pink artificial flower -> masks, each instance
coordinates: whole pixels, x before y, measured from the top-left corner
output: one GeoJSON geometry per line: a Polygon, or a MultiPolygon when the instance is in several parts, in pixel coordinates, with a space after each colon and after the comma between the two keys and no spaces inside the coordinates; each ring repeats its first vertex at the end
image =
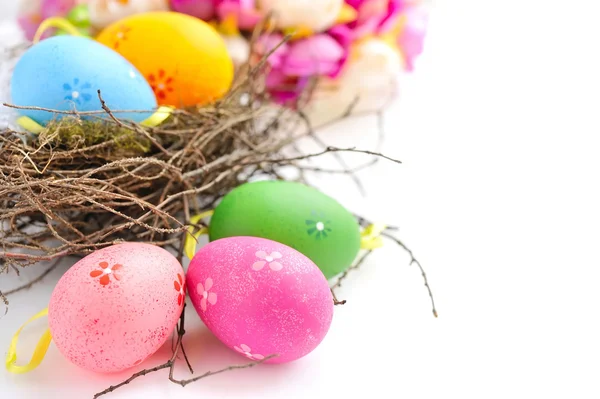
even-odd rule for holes
{"type": "Polygon", "coordinates": [[[421,7],[416,6],[414,7],[409,7],[405,13],[405,23],[401,32],[398,38],[398,45],[404,57],[407,69],[411,72],[414,68],[414,63],[417,57],[422,53],[425,39],[428,20],[428,15],[425,9],[421,7]]]}
{"type": "MultiPolygon", "coordinates": [[[[25,3],[27,10],[16,19],[28,40],[33,40],[34,36],[42,21],[48,18],[55,17],[65,17],[72,8],[76,5],[87,2],[82,0],[42,0],[36,3],[31,2],[25,3]]],[[[47,37],[51,34],[47,33],[43,35],[43,39],[47,37]]]]}
{"type": "MultiPolygon", "coordinates": [[[[259,56],[261,57],[267,54],[272,51],[275,47],[281,43],[283,39],[283,35],[276,33],[268,35],[262,35],[257,41],[256,46],[256,50],[259,56]]],[[[274,68],[280,68],[282,65],[287,54],[289,50],[289,42],[281,45],[269,56],[268,61],[269,65],[274,68]]]]}
{"type": "Polygon", "coordinates": [[[337,67],[330,75],[331,78],[336,78],[340,73],[346,63],[349,56],[350,52],[349,50],[352,44],[353,40],[353,32],[348,26],[344,25],[335,26],[328,31],[328,34],[335,39],[344,50],[342,57],[338,61],[337,67]]]}
{"type": "Polygon", "coordinates": [[[170,0],[170,5],[173,11],[174,11],[190,15],[206,21],[212,20],[216,14],[216,7],[222,0],[170,0]]]}
{"type": "MultiPolygon", "coordinates": [[[[266,84],[274,99],[281,103],[288,103],[298,98],[312,77],[324,76],[335,77],[339,74],[348,57],[351,41],[351,31],[346,26],[337,26],[328,32],[296,40],[283,44],[269,57],[267,61],[271,68],[266,80],[266,84]]],[[[266,54],[282,41],[283,37],[281,34],[262,35],[258,42],[258,51],[261,56],[266,54]]]]}
{"type": "Polygon", "coordinates": [[[222,21],[227,19],[233,17],[237,23],[237,27],[243,30],[252,30],[262,18],[262,13],[257,8],[254,0],[219,0],[220,2],[217,7],[217,14],[220,20],[222,21]]]}
{"type": "Polygon", "coordinates": [[[393,28],[400,14],[403,10],[405,6],[405,0],[346,0],[346,3],[356,9],[358,14],[357,19],[347,25],[354,31],[354,38],[357,39],[372,34],[382,34],[393,28]]]}
{"type": "Polygon", "coordinates": [[[339,70],[339,62],[344,58],[345,50],[334,38],[327,34],[318,34],[294,42],[290,45],[282,68],[282,72],[287,75],[298,76],[313,76],[330,75],[339,70]]]}
{"type": "Polygon", "coordinates": [[[83,1],[71,0],[42,0],[41,5],[41,15],[44,20],[51,17],[62,17],[67,15],[71,9],[83,1]]]}
{"type": "Polygon", "coordinates": [[[37,12],[35,12],[25,15],[21,15],[16,19],[23,32],[25,36],[29,41],[33,40],[36,32],[42,20],[41,14],[37,12]]]}

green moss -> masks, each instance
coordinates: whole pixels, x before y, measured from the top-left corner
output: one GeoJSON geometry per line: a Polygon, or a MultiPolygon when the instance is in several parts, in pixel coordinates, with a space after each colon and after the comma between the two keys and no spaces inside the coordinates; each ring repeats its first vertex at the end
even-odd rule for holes
{"type": "Polygon", "coordinates": [[[114,123],[102,121],[90,121],[73,118],[64,118],[57,122],[52,122],[47,125],[45,131],[40,134],[39,140],[48,142],[53,145],[62,147],[69,150],[89,147],[113,140],[114,142],[111,146],[114,151],[117,151],[123,155],[140,155],[148,152],[151,147],[151,143],[148,138],[132,130],[120,127],[114,123]]]}

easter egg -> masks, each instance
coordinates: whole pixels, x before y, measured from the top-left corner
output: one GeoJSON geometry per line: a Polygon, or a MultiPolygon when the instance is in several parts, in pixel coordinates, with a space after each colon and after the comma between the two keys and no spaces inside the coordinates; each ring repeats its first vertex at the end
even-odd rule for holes
{"type": "Polygon", "coordinates": [[[88,0],[88,4],[91,22],[96,29],[101,29],[121,19],[133,15],[153,11],[164,11],[169,10],[169,4],[168,0],[88,0]]]}
{"type": "Polygon", "coordinates": [[[201,19],[207,21],[211,20],[215,16],[216,10],[216,0],[170,0],[171,9],[174,11],[187,14],[201,19]]]}
{"type": "Polygon", "coordinates": [[[257,0],[258,8],[267,13],[272,11],[275,25],[280,29],[291,28],[307,28],[313,31],[318,32],[323,31],[334,25],[339,16],[344,4],[344,0],[257,0]]]}
{"type": "MultiPolygon", "coordinates": [[[[103,111],[97,92],[101,89],[101,94],[107,105],[118,118],[140,122],[149,117],[157,105],[155,96],[149,84],[135,67],[120,55],[103,45],[89,38],[74,36],[56,36],[41,41],[28,49],[16,63],[11,81],[11,95],[13,104],[21,106],[33,106],[62,111],[76,110],[80,111],[103,111]],[[137,110],[150,112],[120,112],[120,110],[137,110]]],[[[20,110],[20,114],[26,116],[43,125],[55,118],[60,119],[63,115],[37,110],[20,110]]]]}
{"type": "Polygon", "coordinates": [[[118,51],[142,72],[154,90],[159,104],[177,107],[207,104],[220,98],[228,92],[233,80],[234,67],[225,43],[216,30],[206,23],[189,15],[172,12],[150,12],[129,17],[109,26],[96,37],[98,41],[118,51]]]}
{"type": "Polygon", "coordinates": [[[349,267],[360,250],[360,228],[354,217],[341,205],[335,200],[315,189],[300,183],[285,181],[261,181],[241,185],[228,193],[217,206],[211,219],[208,238],[212,241],[226,237],[239,236],[251,236],[267,238],[290,246],[310,258],[322,271],[327,278],[331,278],[349,267]]]}
{"type": "Polygon", "coordinates": [[[54,341],[60,352],[73,363],[87,370],[99,372],[118,372],[138,364],[157,351],[170,336],[183,309],[185,294],[184,272],[180,263],[169,253],[160,247],[141,243],[123,243],[97,250],[80,260],[67,271],[58,282],[51,296],[48,312],[49,327],[54,341]]]}
{"type": "Polygon", "coordinates": [[[333,299],[326,279],[313,262],[301,253],[285,245],[266,239],[254,237],[231,237],[212,242],[202,248],[194,257],[189,266],[186,279],[192,303],[209,330],[222,342],[231,349],[252,360],[260,360],[275,355],[264,361],[270,363],[286,363],[300,358],[310,353],[321,343],[328,331],[333,317],[333,299]]]}

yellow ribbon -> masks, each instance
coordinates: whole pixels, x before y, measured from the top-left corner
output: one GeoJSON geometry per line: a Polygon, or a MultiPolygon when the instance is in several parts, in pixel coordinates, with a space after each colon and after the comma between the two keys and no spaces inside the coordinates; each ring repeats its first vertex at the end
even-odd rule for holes
{"type": "Polygon", "coordinates": [[[388,227],[384,224],[380,223],[375,223],[366,227],[361,233],[361,249],[372,250],[379,248],[383,246],[383,241],[381,235],[381,233],[388,227]]]}
{"type": "Polygon", "coordinates": [[[44,129],[44,127],[43,127],[32,119],[28,117],[24,116],[18,118],[16,122],[19,125],[31,133],[36,134],[36,135],[41,133],[44,129]]]}
{"type": "MultiPolygon", "coordinates": [[[[196,250],[196,246],[198,238],[202,235],[208,233],[208,228],[204,227],[197,232],[193,234],[194,226],[190,226],[188,229],[189,234],[186,238],[184,246],[184,251],[186,255],[190,260],[194,257],[196,250]]],[[[202,219],[206,217],[210,216],[214,213],[213,209],[194,216],[190,219],[190,224],[193,225],[198,223],[202,219]]]]}
{"type": "Polygon", "coordinates": [[[162,106],[157,109],[157,111],[145,120],[139,124],[145,127],[154,127],[159,125],[163,122],[170,116],[174,109],[174,107],[162,106]]]}
{"type": "Polygon", "coordinates": [[[46,330],[38,342],[31,359],[27,365],[21,366],[16,365],[17,357],[16,350],[19,336],[24,327],[31,322],[48,314],[48,307],[32,317],[20,327],[13,337],[6,358],[6,367],[9,372],[17,374],[25,373],[33,370],[39,366],[43,359],[51,342],[52,338],[49,328],[46,330]]]}
{"type": "Polygon", "coordinates": [[[45,31],[50,28],[57,28],[61,29],[74,36],[83,36],[79,30],[70,22],[67,19],[58,17],[53,17],[44,20],[39,26],[33,39],[33,43],[38,43],[45,31]]]}

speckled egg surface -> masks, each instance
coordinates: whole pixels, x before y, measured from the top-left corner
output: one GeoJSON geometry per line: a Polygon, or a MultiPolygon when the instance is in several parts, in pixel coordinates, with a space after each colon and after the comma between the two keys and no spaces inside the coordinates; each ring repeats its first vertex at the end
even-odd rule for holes
{"type": "Polygon", "coordinates": [[[182,311],[185,297],[184,270],[175,257],[160,247],[139,243],[123,243],[104,248],[94,252],[79,261],[68,270],[59,281],[52,294],[49,305],[48,322],[54,342],[62,354],[75,364],[85,369],[98,372],[117,372],[138,364],[157,351],[170,336],[182,311]]]}
{"type": "MultiPolygon", "coordinates": [[[[140,122],[149,117],[157,107],[156,97],[147,81],[132,64],[116,52],[90,38],[74,36],[55,36],[41,41],[30,48],[24,53],[15,66],[11,81],[11,95],[13,104],[21,106],[34,106],[63,111],[98,111],[103,112],[97,91],[101,89],[101,94],[107,105],[118,118],[140,122]],[[123,110],[148,111],[150,112],[118,112],[123,110]]],[[[36,110],[20,110],[21,114],[29,117],[38,123],[44,125],[54,118],[60,118],[64,115],[36,110]]]]}
{"type": "Polygon", "coordinates": [[[212,242],[202,248],[191,261],[187,275],[190,297],[195,308],[208,328],[217,338],[231,349],[252,360],[261,360],[272,355],[278,355],[265,361],[271,363],[286,363],[300,358],[311,352],[321,343],[329,329],[333,315],[333,300],[327,281],[322,273],[310,259],[292,248],[270,240],[254,237],[231,237],[212,242]]]}

